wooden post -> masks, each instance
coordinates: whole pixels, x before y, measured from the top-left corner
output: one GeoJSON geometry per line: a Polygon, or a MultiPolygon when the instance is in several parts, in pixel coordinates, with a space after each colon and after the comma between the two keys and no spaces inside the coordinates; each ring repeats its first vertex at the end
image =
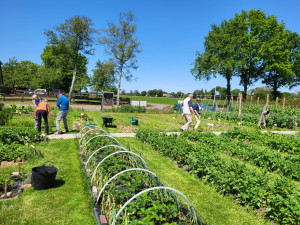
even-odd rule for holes
{"type": "Polygon", "coordinates": [[[275,104],[277,108],[278,104],[278,97],[276,97],[276,104],[275,104]]]}
{"type": "Polygon", "coordinates": [[[8,197],[7,196],[7,181],[5,181],[4,186],[4,198],[8,197]]]}
{"type": "Polygon", "coordinates": [[[285,107],[285,96],[283,99],[283,110],[285,107]]]}
{"type": "Polygon", "coordinates": [[[254,97],[250,96],[250,105],[252,105],[252,102],[253,98],[254,97]]]}
{"type": "Polygon", "coordinates": [[[267,94],[266,106],[267,105],[268,107],[269,99],[269,94],[267,94]]]}
{"type": "Polygon", "coordinates": [[[240,92],[239,101],[239,115],[241,115],[242,103],[242,95],[240,92]]]}
{"type": "Polygon", "coordinates": [[[20,162],[18,162],[18,166],[19,172],[18,170],[19,174],[19,177],[21,177],[21,166],[20,162]]]}
{"type": "Polygon", "coordinates": [[[257,105],[259,105],[259,96],[257,99],[257,105]]]}

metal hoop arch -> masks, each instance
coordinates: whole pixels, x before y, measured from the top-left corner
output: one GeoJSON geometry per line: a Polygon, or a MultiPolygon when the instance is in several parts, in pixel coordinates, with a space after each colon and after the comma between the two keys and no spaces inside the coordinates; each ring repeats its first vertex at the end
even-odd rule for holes
{"type": "Polygon", "coordinates": [[[84,146],[87,146],[89,142],[95,138],[100,137],[108,137],[112,139],[119,145],[121,144],[116,140],[116,139],[111,136],[107,134],[103,135],[98,135],[94,136],[87,141],[84,146]]]}
{"type": "Polygon", "coordinates": [[[121,146],[117,145],[107,145],[105,146],[104,146],[100,148],[99,148],[93,152],[91,156],[90,156],[86,162],[85,166],[85,170],[87,168],[87,164],[88,164],[90,160],[95,154],[96,153],[101,150],[108,147],[114,147],[122,149],[125,151],[129,151],[128,150],[121,146]]]}
{"type": "Polygon", "coordinates": [[[80,137],[82,132],[82,131],[87,128],[93,127],[96,128],[94,127],[101,128],[99,126],[93,125],[89,125],[91,126],[86,126],[81,129],[79,133],[80,137]]]}
{"type": "Polygon", "coordinates": [[[92,131],[99,130],[103,132],[105,133],[103,134],[107,134],[107,132],[100,128],[93,128],[95,129],[91,129],[87,131],[82,135],[84,136],[81,136],[81,138],[79,142],[79,144],[80,146],[83,139],[87,133],[92,131]]]}
{"type": "Polygon", "coordinates": [[[147,164],[138,154],[128,151],[117,151],[119,152],[115,152],[109,155],[104,158],[103,159],[101,162],[99,162],[95,169],[93,173],[90,181],[90,185],[92,185],[92,182],[97,170],[104,161],[108,158],[116,154],[121,153],[127,153],[132,154],[136,156],[141,159],[144,164],[148,170],[149,168],[147,164]]]}
{"type": "Polygon", "coordinates": [[[149,191],[163,189],[172,191],[177,193],[181,195],[188,203],[192,209],[195,216],[196,216],[196,214],[195,210],[193,206],[186,196],[179,191],[170,187],[160,186],[156,187],[149,188],[147,189],[142,191],[135,195],[126,202],[121,208],[116,215],[112,223],[112,225],[114,225],[119,215],[128,204],[133,200],[144,193],[148,192],[149,191]]]}
{"type": "Polygon", "coordinates": [[[99,193],[96,201],[97,204],[100,198],[102,193],[108,184],[109,183],[115,178],[119,175],[127,172],[134,171],[142,171],[147,172],[155,176],[155,177],[159,177],[156,174],[149,170],[148,170],[141,168],[130,168],[132,169],[127,169],[120,172],[115,175],[108,180],[104,185],[99,193]]]}

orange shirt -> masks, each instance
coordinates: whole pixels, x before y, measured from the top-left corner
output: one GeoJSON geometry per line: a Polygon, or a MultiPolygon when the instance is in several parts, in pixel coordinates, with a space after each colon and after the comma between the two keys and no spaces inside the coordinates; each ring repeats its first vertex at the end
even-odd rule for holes
{"type": "Polygon", "coordinates": [[[37,111],[39,110],[43,110],[47,112],[47,115],[49,115],[50,109],[50,105],[46,102],[40,102],[37,107],[35,111],[35,116],[37,116],[37,111]]]}

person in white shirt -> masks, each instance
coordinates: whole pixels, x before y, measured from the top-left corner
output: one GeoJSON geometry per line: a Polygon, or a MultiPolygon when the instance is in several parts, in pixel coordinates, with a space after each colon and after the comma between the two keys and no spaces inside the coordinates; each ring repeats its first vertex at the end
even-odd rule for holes
{"type": "Polygon", "coordinates": [[[191,113],[195,114],[192,103],[193,95],[191,94],[189,94],[187,98],[184,100],[183,105],[183,113],[186,123],[185,125],[180,128],[180,131],[188,130],[190,125],[192,122],[192,117],[191,113]]]}

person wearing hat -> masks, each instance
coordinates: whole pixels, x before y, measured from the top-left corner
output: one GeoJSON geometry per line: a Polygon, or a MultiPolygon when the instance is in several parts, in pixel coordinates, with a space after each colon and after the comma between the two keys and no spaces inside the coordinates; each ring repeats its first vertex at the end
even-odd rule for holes
{"type": "Polygon", "coordinates": [[[61,91],[57,93],[56,96],[58,99],[57,103],[57,107],[59,107],[60,111],[57,116],[56,122],[56,126],[57,132],[56,130],[55,134],[61,134],[62,132],[60,128],[60,121],[63,120],[64,128],[65,128],[65,132],[69,132],[68,127],[67,121],[67,117],[69,110],[69,102],[68,98],[64,95],[62,94],[65,92],[61,91]]]}
{"type": "MultiPolygon", "coordinates": [[[[34,94],[32,97],[32,101],[35,107],[36,109],[38,105],[43,99],[38,96],[39,95],[34,94]]],[[[35,129],[38,129],[38,119],[35,115],[35,129]]]]}
{"type": "Polygon", "coordinates": [[[47,135],[49,135],[48,122],[48,117],[50,110],[50,106],[47,102],[46,100],[42,100],[38,105],[35,111],[35,115],[38,121],[38,128],[37,128],[40,133],[41,131],[41,127],[42,117],[43,117],[45,125],[45,131],[47,135]]]}

